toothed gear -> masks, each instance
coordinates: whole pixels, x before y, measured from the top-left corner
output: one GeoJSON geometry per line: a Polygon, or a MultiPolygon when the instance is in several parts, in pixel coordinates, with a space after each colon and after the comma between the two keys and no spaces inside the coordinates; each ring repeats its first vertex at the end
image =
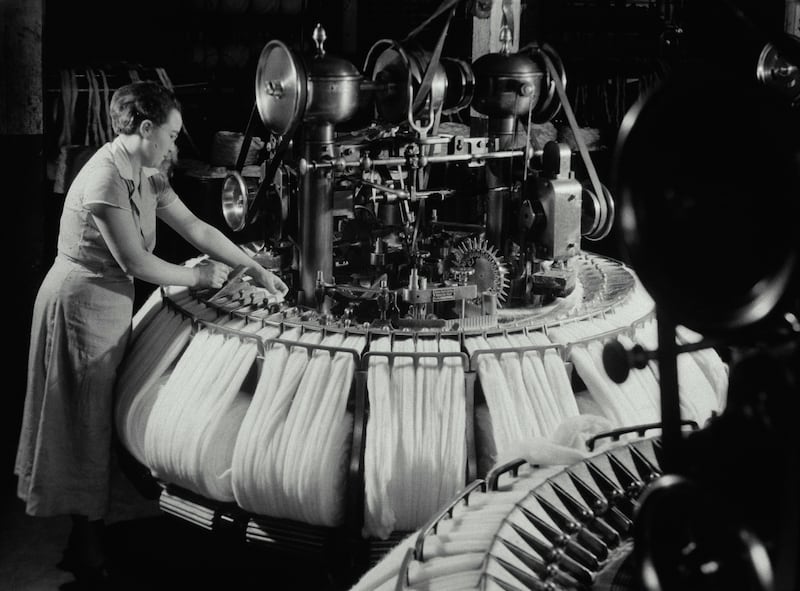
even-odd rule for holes
{"type": "MultiPolygon", "coordinates": [[[[479,294],[487,291],[497,295],[498,302],[506,301],[508,284],[507,269],[501,257],[497,255],[497,249],[484,240],[469,238],[455,249],[461,265],[474,268],[475,273],[469,278],[468,283],[477,285],[479,294]]],[[[479,304],[481,300],[480,295],[473,302],[479,304]]]]}

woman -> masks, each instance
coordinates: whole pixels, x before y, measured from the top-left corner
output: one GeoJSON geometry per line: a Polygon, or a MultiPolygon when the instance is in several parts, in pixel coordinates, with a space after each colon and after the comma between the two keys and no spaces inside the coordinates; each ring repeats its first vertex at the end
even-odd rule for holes
{"type": "Polygon", "coordinates": [[[15,470],[19,478],[18,495],[26,503],[26,513],[37,516],[72,515],[73,524],[63,566],[75,572],[79,579],[102,580],[105,576],[102,536],[104,518],[109,506],[109,472],[112,437],[112,395],[116,373],[128,342],[134,303],[134,278],[156,285],[179,285],[197,288],[221,287],[232,266],[245,265],[254,281],[273,293],[285,294],[287,285],[248,256],[218,230],[194,216],[173,191],[160,168],[172,152],[183,123],[179,104],[172,93],[155,82],[137,82],[118,89],[111,98],[110,111],[116,138],[99,149],[77,175],[68,192],[60,222],[57,256],[38,291],[33,314],[26,399],[15,470]],[[157,218],[162,220],[211,260],[193,267],[172,264],[153,254],[157,218]]]}

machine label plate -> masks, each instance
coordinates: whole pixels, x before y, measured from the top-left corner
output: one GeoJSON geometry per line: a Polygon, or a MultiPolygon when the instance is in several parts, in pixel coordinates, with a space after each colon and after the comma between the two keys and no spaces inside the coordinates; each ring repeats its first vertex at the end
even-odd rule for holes
{"type": "Polygon", "coordinates": [[[455,299],[455,289],[451,287],[447,287],[443,288],[437,288],[432,291],[432,301],[435,302],[446,301],[450,301],[455,299]]]}

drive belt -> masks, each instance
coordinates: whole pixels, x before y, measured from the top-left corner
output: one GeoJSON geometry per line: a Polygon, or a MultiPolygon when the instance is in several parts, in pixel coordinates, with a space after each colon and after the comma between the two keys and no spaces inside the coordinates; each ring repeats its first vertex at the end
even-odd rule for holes
{"type": "MultiPolygon", "coordinates": [[[[599,200],[603,199],[604,191],[590,156],[588,149],[582,136],[574,113],[567,97],[565,88],[560,75],[550,57],[544,52],[540,52],[549,74],[555,85],[556,91],[560,100],[569,124],[573,131],[580,155],[584,164],[591,183],[592,189],[599,200]]],[[[598,226],[602,227],[606,220],[604,218],[598,226]]]]}
{"type": "Polygon", "coordinates": [[[290,128],[282,137],[274,153],[272,158],[267,165],[265,174],[258,188],[254,199],[253,206],[248,212],[247,224],[251,223],[255,218],[256,212],[258,211],[257,204],[265,200],[267,191],[273,180],[288,148],[296,132],[298,127],[302,121],[302,117],[297,117],[291,124],[290,128]]]}

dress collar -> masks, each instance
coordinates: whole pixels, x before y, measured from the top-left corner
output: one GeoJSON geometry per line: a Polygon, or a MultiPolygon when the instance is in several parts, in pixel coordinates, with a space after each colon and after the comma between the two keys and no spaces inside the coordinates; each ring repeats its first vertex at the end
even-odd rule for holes
{"type": "MultiPolygon", "coordinates": [[[[139,179],[134,179],[133,165],[131,161],[130,154],[121,139],[119,135],[110,143],[110,149],[113,160],[119,171],[121,177],[126,180],[131,181],[138,184],[139,179]]],[[[155,168],[141,166],[139,170],[141,178],[147,178],[159,173],[159,169],[155,168]]]]}
{"type": "Polygon", "coordinates": [[[133,166],[131,162],[130,154],[122,141],[121,136],[118,135],[112,142],[110,148],[113,160],[122,178],[136,183],[133,172],[133,166]]]}

